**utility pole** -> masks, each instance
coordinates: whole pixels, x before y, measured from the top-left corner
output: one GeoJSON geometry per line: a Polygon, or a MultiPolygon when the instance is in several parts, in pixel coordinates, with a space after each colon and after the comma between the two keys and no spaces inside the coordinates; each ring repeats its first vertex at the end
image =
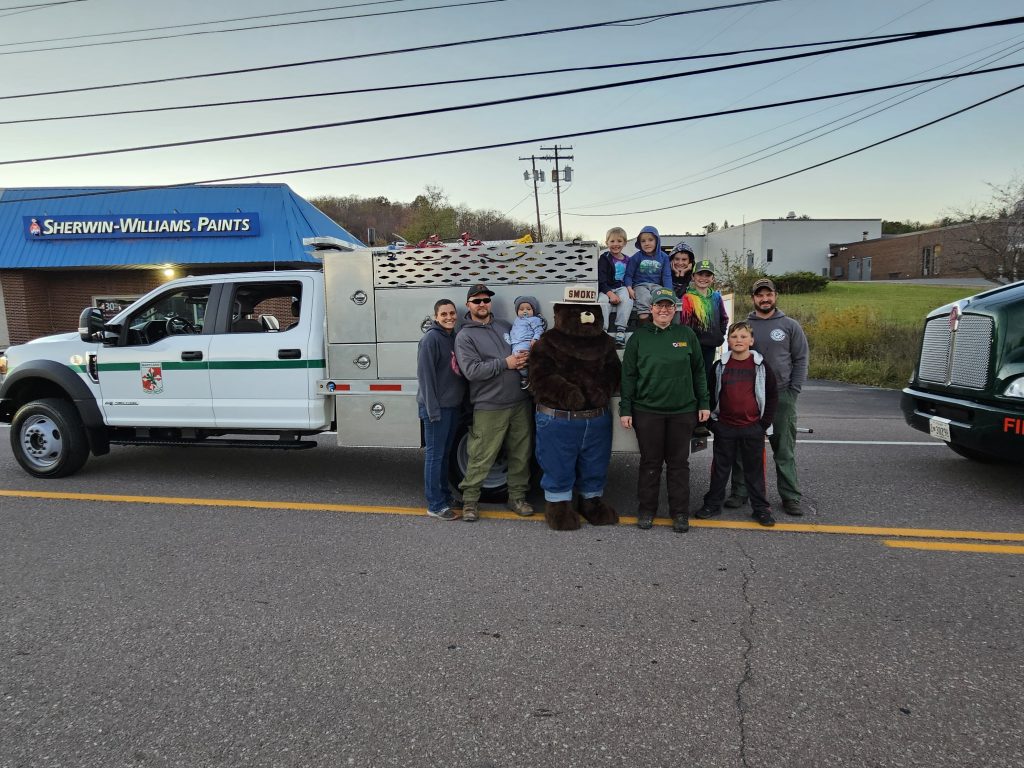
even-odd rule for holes
{"type": "MultiPolygon", "coordinates": [[[[555,165],[552,175],[552,180],[555,184],[559,233],[558,234],[559,240],[564,240],[560,197],[562,181],[571,182],[572,170],[571,166],[565,166],[563,171],[559,163],[563,160],[575,160],[573,155],[558,154],[565,150],[571,150],[573,146],[560,146],[556,145],[552,147],[541,147],[541,151],[551,151],[552,155],[521,157],[518,160],[525,161],[529,160],[531,164],[537,221],[538,239],[542,240],[538,190],[538,182],[545,182],[545,175],[543,170],[538,171],[536,167],[536,160],[553,160],[555,165]]],[[[531,171],[524,171],[523,180],[529,180],[531,171]]]]}
{"type": "MultiPolygon", "coordinates": [[[[561,147],[557,144],[552,147],[539,147],[543,151],[553,151],[553,156],[543,156],[539,159],[554,160],[555,166],[553,175],[556,188],[556,197],[559,232],[559,241],[564,240],[562,224],[562,217],[560,199],[560,187],[562,179],[562,175],[559,169],[559,160],[574,160],[574,156],[570,155],[559,155],[559,150],[572,150],[572,146],[561,147]]],[[[566,171],[571,174],[571,171],[567,166],[566,171]]]]}
{"type": "Polygon", "coordinates": [[[537,230],[537,242],[543,242],[543,237],[541,229],[541,221],[539,208],[538,181],[544,181],[544,174],[542,170],[539,173],[536,167],[536,161],[538,157],[532,155],[529,157],[519,157],[520,161],[530,160],[532,173],[529,171],[524,171],[524,180],[529,180],[532,176],[533,188],[535,203],[537,230]]]}

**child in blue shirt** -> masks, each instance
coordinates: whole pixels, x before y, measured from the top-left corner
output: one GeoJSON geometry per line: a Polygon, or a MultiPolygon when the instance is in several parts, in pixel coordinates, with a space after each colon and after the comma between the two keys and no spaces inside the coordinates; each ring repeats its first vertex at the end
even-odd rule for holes
{"type": "Polygon", "coordinates": [[[638,250],[630,259],[626,268],[624,280],[638,313],[638,321],[642,323],[650,322],[651,312],[651,292],[663,287],[672,290],[673,286],[671,268],[669,259],[661,249],[660,236],[657,229],[652,226],[645,226],[641,231],[635,243],[638,250]]]}

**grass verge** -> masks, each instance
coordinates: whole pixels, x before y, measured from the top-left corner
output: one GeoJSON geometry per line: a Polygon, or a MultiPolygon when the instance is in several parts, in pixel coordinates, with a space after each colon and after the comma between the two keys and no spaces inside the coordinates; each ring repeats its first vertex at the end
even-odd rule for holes
{"type": "MultiPolygon", "coordinates": [[[[917,362],[926,314],[934,308],[986,290],[979,287],[933,286],[911,284],[869,283],[831,283],[823,292],[780,296],[779,308],[800,322],[806,332],[811,350],[809,377],[891,388],[900,388],[905,386],[917,362]]],[[[751,308],[749,298],[745,297],[738,302],[736,315],[743,318],[751,308]]]]}

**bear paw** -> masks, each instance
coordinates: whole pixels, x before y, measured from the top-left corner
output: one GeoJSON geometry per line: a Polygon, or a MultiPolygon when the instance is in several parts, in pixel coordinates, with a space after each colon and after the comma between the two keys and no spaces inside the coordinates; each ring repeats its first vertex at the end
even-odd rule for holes
{"type": "Polygon", "coordinates": [[[580,499],[580,513],[590,524],[595,526],[604,525],[613,525],[618,524],[619,520],[618,513],[600,497],[580,499]]]}
{"type": "Polygon", "coordinates": [[[547,501],[545,509],[545,520],[551,529],[564,531],[577,530],[581,527],[580,517],[573,508],[571,501],[547,501]]]}

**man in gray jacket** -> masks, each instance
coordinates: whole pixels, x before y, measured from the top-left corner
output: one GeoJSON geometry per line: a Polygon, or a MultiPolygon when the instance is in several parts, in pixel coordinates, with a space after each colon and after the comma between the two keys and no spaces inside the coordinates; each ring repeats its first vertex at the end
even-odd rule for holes
{"type": "MultiPolygon", "coordinates": [[[[800,324],[776,307],[777,293],[774,283],[767,277],[756,281],[752,287],[754,310],[748,316],[754,335],[753,349],[760,353],[778,378],[778,403],[769,439],[776,467],[777,485],[785,513],[794,516],[802,516],[801,495],[798,483],[795,456],[796,428],[797,417],[796,406],[797,398],[807,377],[809,353],[807,338],[800,324]]],[[[732,494],[725,502],[725,507],[738,508],[747,503],[747,492],[739,462],[732,471],[732,494]]]]}
{"type": "Polygon", "coordinates": [[[528,489],[530,468],[532,411],[528,393],[522,389],[519,370],[527,365],[528,351],[513,354],[508,338],[512,326],[491,313],[491,299],[494,295],[484,284],[471,286],[467,295],[467,315],[456,336],[455,354],[463,375],[469,382],[470,400],[473,406],[473,422],[469,430],[467,470],[460,486],[463,496],[463,521],[479,520],[479,502],[481,486],[504,444],[508,465],[509,508],[521,516],[531,516],[534,510],[525,498],[528,489]]]}

